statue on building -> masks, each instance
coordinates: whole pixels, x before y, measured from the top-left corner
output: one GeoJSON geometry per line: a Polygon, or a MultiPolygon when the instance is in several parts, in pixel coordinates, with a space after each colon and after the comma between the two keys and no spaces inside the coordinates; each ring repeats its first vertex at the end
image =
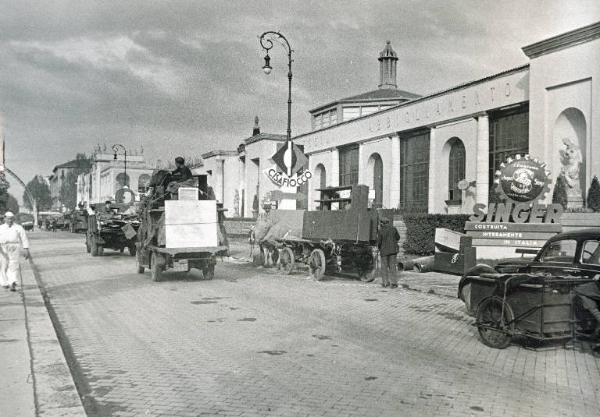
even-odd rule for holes
{"type": "Polygon", "coordinates": [[[583,206],[583,198],[580,175],[581,164],[583,163],[582,153],[578,145],[569,138],[564,138],[563,141],[564,148],[560,149],[559,151],[561,162],[561,174],[565,181],[567,190],[568,207],[573,207],[575,208],[583,206]]]}

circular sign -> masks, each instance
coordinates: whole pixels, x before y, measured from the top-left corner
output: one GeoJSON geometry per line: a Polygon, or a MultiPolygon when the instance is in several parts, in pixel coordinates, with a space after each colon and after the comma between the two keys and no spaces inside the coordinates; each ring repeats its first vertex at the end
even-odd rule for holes
{"type": "Polygon", "coordinates": [[[500,165],[500,169],[495,172],[496,177],[495,182],[498,192],[505,197],[516,202],[528,202],[538,199],[544,193],[548,191],[550,180],[550,172],[546,170],[546,164],[537,159],[533,159],[528,155],[516,155],[514,158],[510,157],[500,165]]]}

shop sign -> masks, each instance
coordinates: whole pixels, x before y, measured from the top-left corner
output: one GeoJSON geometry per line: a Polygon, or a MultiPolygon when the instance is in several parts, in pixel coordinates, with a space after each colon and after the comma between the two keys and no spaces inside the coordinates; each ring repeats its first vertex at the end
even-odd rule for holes
{"type": "Polygon", "coordinates": [[[309,170],[305,170],[298,174],[296,174],[290,177],[285,173],[280,171],[277,166],[273,166],[265,170],[264,169],[264,174],[276,185],[279,187],[297,187],[307,183],[310,178],[312,178],[312,174],[309,170]]]}
{"type": "Polygon", "coordinates": [[[548,191],[550,183],[550,173],[546,168],[546,164],[527,155],[516,155],[514,159],[510,157],[500,165],[500,169],[496,171],[495,176],[496,191],[505,198],[519,203],[528,202],[538,199],[543,193],[548,191]]]}
{"type": "Polygon", "coordinates": [[[289,140],[282,146],[278,150],[271,158],[276,165],[264,170],[264,174],[276,185],[280,187],[297,187],[307,183],[313,174],[307,169],[308,165],[308,159],[299,147],[289,140]]]}

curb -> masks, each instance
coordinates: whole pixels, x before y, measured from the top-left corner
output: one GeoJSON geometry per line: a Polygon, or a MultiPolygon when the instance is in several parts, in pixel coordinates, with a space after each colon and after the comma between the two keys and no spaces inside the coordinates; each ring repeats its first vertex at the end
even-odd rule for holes
{"type": "Polygon", "coordinates": [[[31,370],[34,380],[34,393],[36,401],[36,416],[54,417],[78,417],[87,416],[84,409],[55,330],[40,287],[35,276],[33,263],[23,264],[21,280],[22,284],[23,299],[26,315],[28,339],[31,356],[31,370]]]}

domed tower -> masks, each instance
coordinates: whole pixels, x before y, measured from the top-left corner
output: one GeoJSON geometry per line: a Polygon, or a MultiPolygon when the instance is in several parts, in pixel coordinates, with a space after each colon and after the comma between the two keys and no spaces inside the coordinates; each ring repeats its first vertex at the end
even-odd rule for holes
{"type": "Polygon", "coordinates": [[[397,89],[396,76],[396,70],[398,58],[396,52],[392,48],[391,43],[388,39],[384,48],[380,53],[378,59],[380,63],[380,82],[378,87],[381,89],[397,89]]]}

